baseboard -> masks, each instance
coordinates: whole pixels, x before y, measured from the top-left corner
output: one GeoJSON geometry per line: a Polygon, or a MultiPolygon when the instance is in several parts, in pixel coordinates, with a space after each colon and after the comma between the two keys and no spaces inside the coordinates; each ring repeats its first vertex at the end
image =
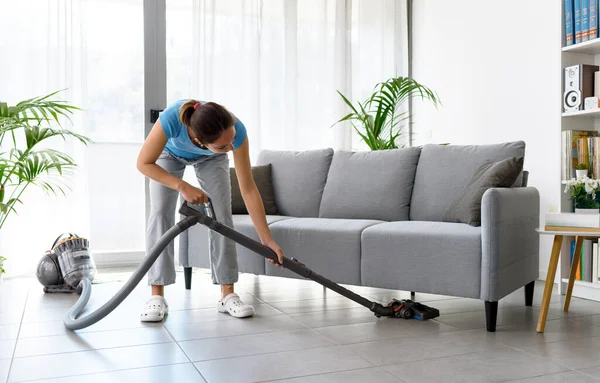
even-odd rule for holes
{"type": "Polygon", "coordinates": [[[146,255],[145,251],[122,251],[118,252],[93,252],[93,257],[97,268],[107,268],[129,266],[137,266],[143,260],[146,255]]]}

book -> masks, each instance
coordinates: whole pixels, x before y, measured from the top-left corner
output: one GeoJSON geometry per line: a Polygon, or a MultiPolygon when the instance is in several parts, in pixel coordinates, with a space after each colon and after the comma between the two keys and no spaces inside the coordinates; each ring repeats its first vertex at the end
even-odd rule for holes
{"type": "Polygon", "coordinates": [[[580,0],[581,2],[580,8],[581,16],[581,41],[584,42],[589,40],[589,0],[580,0]]]}
{"type": "Polygon", "coordinates": [[[598,35],[598,0],[589,0],[589,40],[597,39],[598,35]]]}
{"type": "Polygon", "coordinates": [[[573,8],[573,0],[565,0],[565,37],[566,41],[565,42],[565,46],[573,45],[575,42],[573,28],[574,19],[573,8]]]}
{"type": "MultiPolygon", "coordinates": [[[[563,212],[559,213],[545,213],[545,227],[564,227],[574,231],[578,228],[585,229],[598,229],[600,232],[600,213],[596,214],[582,214],[567,212],[563,212]]],[[[566,231],[565,229],[560,231],[566,231]]]]}
{"type": "MultiPolygon", "coordinates": [[[[575,170],[578,164],[583,161],[590,167],[590,160],[593,161],[593,153],[590,158],[589,145],[589,139],[585,143],[579,139],[587,139],[597,137],[599,136],[598,131],[572,130],[562,131],[561,146],[561,174],[562,180],[569,180],[576,177],[576,173],[575,170]]],[[[598,145],[592,145],[600,149],[600,141],[597,141],[598,145]]]]}
{"type": "Polygon", "coordinates": [[[574,11],[575,31],[574,29],[575,37],[575,43],[581,43],[582,41],[581,17],[581,0],[574,0],[574,5],[573,9],[574,11]]]}

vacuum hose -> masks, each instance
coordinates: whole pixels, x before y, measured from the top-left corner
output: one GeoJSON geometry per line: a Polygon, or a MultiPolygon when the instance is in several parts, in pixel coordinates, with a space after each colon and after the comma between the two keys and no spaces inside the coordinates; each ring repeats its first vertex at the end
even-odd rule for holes
{"type": "Polygon", "coordinates": [[[118,293],[102,306],[93,312],[81,318],[77,318],[89,301],[91,294],[91,281],[87,278],[82,278],[77,288],[82,290],[81,295],[77,302],[68,312],[64,320],[65,326],[71,330],[78,330],[89,326],[99,321],[115,309],[133,290],[145,275],[167,245],[177,237],[181,233],[198,222],[198,218],[194,216],[188,216],[169,229],[157,242],[148,253],[146,257],[136,269],[131,277],[119,291],[118,293]]]}

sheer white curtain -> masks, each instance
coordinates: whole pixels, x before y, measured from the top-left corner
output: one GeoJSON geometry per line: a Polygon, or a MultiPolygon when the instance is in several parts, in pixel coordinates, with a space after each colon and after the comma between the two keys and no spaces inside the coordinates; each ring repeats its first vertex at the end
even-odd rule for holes
{"type": "Polygon", "coordinates": [[[48,142],[52,147],[70,154],[79,166],[75,175],[68,178],[67,196],[49,196],[31,185],[22,197],[23,204],[17,204],[18,215],[11,215],[0,233],[0,254],[8,258],[6,267],[8,276],[33,275],[38,260],[61,232],[74,232],[90,239],[96,261],[102,263],[108,259],[124,259],[131,253],[144,253],[144,179],[135,168],[135,159],[143,138],[143,0],[4,0],[0,14],[0,75],[0,100],[11,105],[24,99],[66,89],[58,96],[83,109],[73,114],[72,123],[65,122],[65,127],[92,138],[95,142],[87,147],[73,140],[48,142]]]}
{"type": "Polygon", "coordinates": [[[352,101],[366,99],[376,83],[393,76],[406,75],[408,68],[408,41],[406,0],[230,0],[222,1],[200,0],[167,0],[167,89],[169,102],[182,98],[205,99],[223,103],[246,124],[249,134],[253,160],[261,149],[303,150],[330,147],[337,149],[364,149],[349,124],[330,126],[349,112],[336,91],[340,91],[352,101]]]}

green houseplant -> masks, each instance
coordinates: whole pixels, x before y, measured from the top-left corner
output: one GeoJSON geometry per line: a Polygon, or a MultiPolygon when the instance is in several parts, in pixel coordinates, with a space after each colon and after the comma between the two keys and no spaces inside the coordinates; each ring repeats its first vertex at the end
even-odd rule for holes
{"type": "Polygon", "coordinates": [[[75,111],[80,109],[61,100],[53,98],[60,92],[54,92],[48,95],[27,99],[12,106],[0,101],[0,233],[10,214],[17,212],[17,203],[22,204],[22,197],[25,190],[30,186],[40,187],[47,193],[56,194],[60,193],[65,194],[66,185],[62,181],[77,165],[69,155],[60,151],[42,146],[50,142],[51,138],[58,137],[64,139],[70,136],[87,145],[91,140],[84,136],[63,128],[61,120],[65,119],[70,121],[69,116],[75,111]]]}
{"type": "Polygon", "coordinates": [[[408,112],[398,112],[401,105],[410,98],[420,96],[421,99],[431,101],[436,107],[441,104],[439,98],[435,92],[410,77],[394,77],[375,85],[373,92],[364,102],[358,101],[355,107],[341,92],[337,91],[345,103],[352,111],[334,124],[344,121],[351,121],[353,128],[371,150],[394,149],[405,146],[398,143],[399,137],[403,134],[401,123],[410,117],[408,112]]]}

